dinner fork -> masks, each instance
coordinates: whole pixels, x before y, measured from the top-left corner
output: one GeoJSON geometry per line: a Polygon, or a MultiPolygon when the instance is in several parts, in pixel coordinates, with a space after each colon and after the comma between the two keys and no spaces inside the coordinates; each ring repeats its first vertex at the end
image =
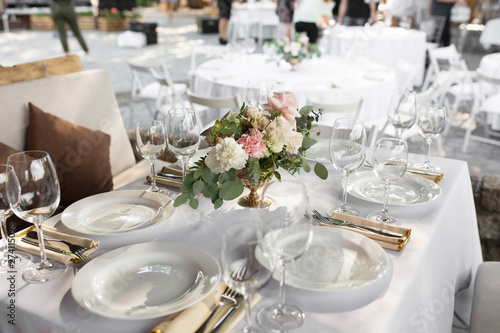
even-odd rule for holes
{"type": "MultiPolygon", "coordinates": [[[[92,260],[92,258],[82,254],[76,254],[72,252],[68,251],[52,246],[49,244],[45,244],[45,248],[53,251],[67,255],[73,258],[78,260],[77,262],[81,260],[89,262],[88,261],[92,260]]],[[[33,239],[27,236],[23,237],[21,240],[31,245],[39,247],[39,243],[37,239],[33,239]]]]}
{"type": "MultiPolygon", "coordinates": [[[[220,323],[242,304],[243,296],[228,286],[227,286],[222,295],[219,302],[210,316],[206,319],[204,323],[195,333],[201,333],[212,332],[219,323],[220,323]],[[228,310],[224,312],[221,318],[219,318],[220,314],[227,306],[231,306],[228,310]]],[[[244,264],[231,274],[233,279],[241,279],[245,275],[247,268],[244,264]]]]}
{"type": "Polygon", "coordinates": [[[346,226],[374,233],[386,236],[400,238],[404,236],[402,234],[394,232],[373,227],[359,225],[351,222],[339,220],[331,218],[327,218],[319,213],[317,210],[313,210],[313,217],[321,221],[326,224],[332,224],[340,226],[346,226]]]}
{"type": "MultiPolygon", "coordinates": [[[[69,248],[70,251],[75,254],[78,255],[88,250],[88,248],[68,242],[63,240],[44,237],[45,242],[46,241],[51,241],[60,242],[66,244],[69,248]]],[[[36,231],[28,231],[27,236],[33,239],[38,239],[38,235],[36,231]]]]}

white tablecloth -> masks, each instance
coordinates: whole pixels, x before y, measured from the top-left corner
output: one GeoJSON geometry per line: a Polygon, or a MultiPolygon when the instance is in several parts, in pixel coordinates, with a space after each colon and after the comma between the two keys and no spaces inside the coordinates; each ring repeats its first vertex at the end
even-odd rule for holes
{"type": "MultiPolygon", "coordinates": [[[[500,91],[500,53],[493,53],[486,55],[482,58],[478,67],[477,72],[482,76],[486,78],[491,80],[489,86],[492,94],[494,92],[499,93],[500,91]]],[[[487,121],[493,130],[500,131],[500,116],[495,114],[487,114],[487,121]]]]}
{"type": "Polygon", "coordinates": [[[348,57],[366,58],[394,69],[399,60],[403,60],[416,66],[416,72],[413,84],[418,87],[422,84],[425,70],[425,54],[426,34],[419,30],[390,27],[373,26],[369,27],[357,27],[335,26],[328,29],[325,35],[328,39],[328,53],[334,55],[340,55],[348,57]]]}
{"type": "MultiPolygon", "coordinates": [[[[334,332],[359,333],[373,332],[388,333],[432,332],[437,333],[450,332],[454,307],[465,319],[470,309],[469,289],[461,293],[463,298],[455,299],[454,293],[472,285],[477,267],[482,260],[473,198],[467,164],[461,161],[433,157],[433,163],[440,165],[446,175],[440,184],[443,194],[436,201],[420,205],[390,207],[391,212],[400,217],[403,225],[412,228],[410,241],[402,252],[386,251],[392,263],[393,274],[387,289],[377,300],[361,308],[341,313],[330,311],[339,304],[315,308],[315,299],[307,296],[296,300],[294,289],[287,289],[287,298],[306,312],[305,324],[295,332],[330,333],[334,332]]],[[[119,320],[106,318],[88,311],[77,304],[72,297],[70,287],[79,267],[70,263],[68,270],[57,280],[42,284],[26,284],[21,277],[21,272],[13,273],[16,279],[15,296],[8,295],[9,284],[4,276],[0,281],[0,306],[3,310],[0,322],[0,331],[4,333],[19,332],[92,332],[96,333],[113,332],[146,333],[163,318],[144,320],[119,320]],[[14,301],[15,326],[8,324],[7,311],[6,305],[14,301]]],[[[213,210],[210,200],[202,198],[198,209],[194,210],[186,205],[177,208],[173,216],[165,222],[143,230],[111,236],[91,236],[101,241],[101,246],[96,255],[129,244],[154,241],[180,242],[195,246],[208,252],[218,259],[221,245],[221,235],[227,226],[245,216],[249,209],[240,207],[235,201],[227,202],[218,210],[213,210]]],[[[309,188],[313,208],[324,211],[340,203],[340,175],[329,166],[330,175],[328,181],[322,181],[312,174],[305,174],[300,176],[309,188]]],[[[381,209],[381,205],[364,202],[349,195],[348,202],[359,209],[362,215],[381,209]]],[[[60,229],[66,229],[57,216],[45,222],[60,229]]],[[[147,188],[142,180],[125,187],[129,189],[147,188]]],[[[410,163],[423,161],[423,156],[411,155],[410,163]]],[[[255,308],[254,313],[269,300],[265,298],[255,308]]],[[[283,178],[290,178],[289,174],[283,173],[283,178]]],[[[269,294],[270,290],[264,290],[262,294],[269,294]]]]}
{"type": "MultiPolygon", "coordinates": [[[[254,54],[249,56],[237,55],[228,55],[224,58],[211,60],[201,65],[196,69],[194,91],[198,94],[209,97],[219,97],[234,96],[237,92],[244,101],[248,83],[266,81],[274,85],[274,91],[290,91],[296,96],[299,107],[306,105],[309,100],[328,103],[352,101],[359,98],[363,98],[363,103],[359,117],[368,124],[374,123],[382,117],[386,117],[387,108],[392,93],[397,87],[395,73],[387,67],[371,62],[357,62],[342,57],[325,55],[318,59],[305,60],[296,66],[296,70],[292,71],[290,65],[283,62],[277,65],[275,61],[270,61],[264,54],[254,54]]],[[[319,122],[331,125],[338,115],[324,115],[319,122]]],[[[251,87],[256,90],[259,86],[251,87]]]]}

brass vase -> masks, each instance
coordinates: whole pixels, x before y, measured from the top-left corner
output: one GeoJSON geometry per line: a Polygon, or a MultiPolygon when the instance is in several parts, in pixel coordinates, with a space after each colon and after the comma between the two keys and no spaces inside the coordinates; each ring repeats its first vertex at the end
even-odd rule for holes
{"type": "Polygon", "coordinates": [[[290,70],[295,71],[295,65],[296,65],[301,61],[297,58],[293,58],[288,61],[292,67],[292,69],[290,70]]]}
{"type": "MultiPolygon", "coordinates": [[[[257,192],[257,190],[265,185],[269,180],[268,178],[264,181],[260,180],[257,188],[253,187],[252,181],[249,177],[248,170],[249,169],[246,168],[236,171],[236,177],[240,180],[244,187],[248,188],[251,192],[247,195],[243,196],[238,199],[238,203],[242,206],[246,207],[255,208],[259,207],[261,201],[261,197],[257,192]]],[[[268,207],[271,203],[271,199],[265,199],[261,207],[268,207]]],[[[260,173],[261,179],[265,175],[265,171],[260,173]]]]}

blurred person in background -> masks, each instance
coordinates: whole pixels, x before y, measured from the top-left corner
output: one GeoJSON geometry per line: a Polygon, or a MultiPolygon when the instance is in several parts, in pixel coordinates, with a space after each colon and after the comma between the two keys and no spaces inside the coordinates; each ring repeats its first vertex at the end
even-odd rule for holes
{"type": "Polygon", "coordinates": [[[449,46],[451,42],[450,24],[451,12],[452,7],[456,4],[461,5],[465,5],[467,4],[465,0],[430,0],[431,15],[442,16],[446,17],[445,23],[440,41],[436,41],[442,46],[449,46]]]}
{"type": "Polygon", "coordinates": [[[316,43],[319,33],[318,25],[328,25],[331,16],[334,3],[330,0],[297,0],[297,4],[294,12],[295,30],[297,32],[306,32],[310,43],[316,43]]]}
{"type": "Polygon", "coordinates": [[[79,28],[77,21],[77,15],[75,11],[74,6],[70,0],[53,0],[51,4],[51,13],[54,23],[57,28],[62,46],[66,55],[70,55],[67,39],[67,32],[65,27],[65,23],[67,23],[80,44],[82,48],[85,52],[87,56],[87,60],[90,60],[89,54],[89,50],[79,28]]]}
{"type": "Polygon", "coordinates": [[[341,0],[339,7],[338,13],[338,17],[337,21],[341,24],[347,26],[363,26],[367,23],[371,23],[375,22],[376,4],[374,0],[369,0],[369,3],[366,3],[365,0],[341,0]]]}
{"type": "Polygon", "coordinates": [[[174,14],[175,7],[177,0],[162,0],[160,1],[166,4],[166,9],[167,17],[168,21],[171,21],[173,17],[173,12],[174,14]]]}
{"type": "Polygon", "coordinates": [[[294,12],[295,0],[277,0],[276,14],[278,15],[280,23],[286,24],[285,25],[284,37],[291,39],[291,27],[293,20],[294,12]]]}

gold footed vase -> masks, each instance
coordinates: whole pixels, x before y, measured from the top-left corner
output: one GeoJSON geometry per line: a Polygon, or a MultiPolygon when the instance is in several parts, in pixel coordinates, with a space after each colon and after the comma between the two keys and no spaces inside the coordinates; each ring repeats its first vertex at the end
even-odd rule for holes
{"type": "MultiPolygon", "coordinates": [[[[261,181],[259,182],[259,186],[257,188],[253,187],[252,182],[249,177],[248,169],[246,168],[236,171],[236,175],[238,179],[242,182],[243,186],[249,189],[250,193],[247,195],[243,196],[238,199],[238,204],[245,207],[257,208],[261,202],[261,196],[257,192],[260,188],[264,186],[269,180],[261,181]]],[[[272,201],[269,199],[265,199],[261,206],[262,207],[266,207],[270,205],[272,201]]],[[[265,175],[265,173],[261,172],[261,177],[265,175]]]]}
{"type": "Polygon", "coordinates": [[[295,65],[296,65],[300,62],[298,58],[291,58],[293,59],[289,60],[289,62],[292,68],[291,67],[291,71],[295,71],[295,65]]]}

